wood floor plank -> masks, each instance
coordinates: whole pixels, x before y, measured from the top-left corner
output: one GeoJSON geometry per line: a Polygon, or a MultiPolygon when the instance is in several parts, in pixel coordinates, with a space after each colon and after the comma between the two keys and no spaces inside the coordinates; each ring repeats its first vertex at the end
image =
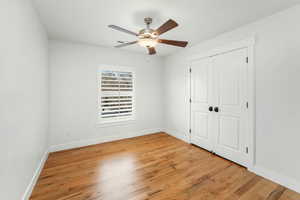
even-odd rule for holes
{"type": "Polygon", "coordinates": [[[256,175],[236,164],[212,154],[202,149],[186,143],[164,133],[158,133],[145,136],[111,142],[58,152],[51,153],[47,161],[30,198],[32,200],[300,200],[300,194],[297,193],[256,175]]]}
{"type": "Polygon", "coordinates": [[[270,193],[267,199],[268,200],[278,200],[283,194],[286,189],[286,188],[280,185],[275,189],[275,190],[270,193]]]}

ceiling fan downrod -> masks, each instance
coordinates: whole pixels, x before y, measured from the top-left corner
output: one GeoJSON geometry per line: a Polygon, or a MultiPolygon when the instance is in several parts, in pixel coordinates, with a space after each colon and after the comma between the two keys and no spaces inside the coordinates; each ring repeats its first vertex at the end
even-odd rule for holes
{"type": "Polygon", "coordinates": [[[144,18],[144,20],[145,24],[146,22],[147,28],[148,30],[150,27],[150,25],[152,22],[153,21],[151,17],[148,17],[144,18]]]}

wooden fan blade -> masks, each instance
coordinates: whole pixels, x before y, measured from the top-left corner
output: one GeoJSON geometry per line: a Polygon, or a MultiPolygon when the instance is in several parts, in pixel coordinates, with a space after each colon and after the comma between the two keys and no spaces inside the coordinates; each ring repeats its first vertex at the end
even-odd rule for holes
{"type": "Polygon", "coordinates": [[[158,35],[160,35],[178,26],[178,25],[174,20],[170,19],[169,20],[159,27],[155,32],[157,32],[158,35]]]}
{"type": "Polygon", "coordinates": [[[182,41],[170,40],[162,39],[158,39],[158,42],[161,43],[170,45],[182,47],[186,47],[188,43],[187,41],[182,41]]]}
{"type": "Polygon", "coordinates": [[[148,47],[149,55],[157,54],[156,53],[156,51],[154,47],[148,47]]]}
{"type": "Polygon", "coordinates": [[[119,31],[127,33],[133,35],[138,36],[138,34],[136,33],[123,28],[115,25],[109,25],[108,27],[119,31]]]}
{"type": "Polygon", "coordinates": [[[114,46],[117,48],[119,48],[127,46],[134,44],[135,44],[139,41],[134,41],[132,42],[124,43],[114,46]]]}

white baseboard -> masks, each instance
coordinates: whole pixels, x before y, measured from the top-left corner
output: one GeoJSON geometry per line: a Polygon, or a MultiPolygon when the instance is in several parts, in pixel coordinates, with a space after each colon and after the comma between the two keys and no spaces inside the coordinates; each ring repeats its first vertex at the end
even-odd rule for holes
{"type": "MultiPolygon", "coordinates": [[[[45,152],[25,192],[23,196],[22,200],[28,200],[38,179],[39,176],[48,157],[49,152],[51,152],[70,149],[80,147],[112,141],[122,139],[130,138],[160,132],[164,132],[181,140],[185,142],[189,143],[189,139],[187,135],[174,130],[157,128],[158,129],[148,129],[137,132],[132,132],[122,135],[122,137],[117,136],[108,138],[101,138],[85,140],[76,141],[65,144],[55,145],[50,147],[50,150],[45,152]]],[[[300,193],[300,182],[292,178],[265,168],[257,166],[252,167],[247,169],[254,173],[272,181],[284,186],[297,192],[300,193]]]]}
{"type": "Polygon", "coordinates": [[[292,178],[274,171],[262,167],[256,166],[252,167],[254,168],[249,168],[248,170],[254,173],[272,181],[286,187],[299,193],[300,193],[300,182],[292,178]]]}
{"type": "MultiPolygon", "coordinates": [[[[296,180],[292,178],[265,168],[257,166],[252,167],[248,168],[248,170],[256,174],[272,181],[276,183],[284,186],[299,193],[300,193],[300,181],[296,180]]],[[[173,130],[168,129],[164,129],[164,133],[165,132],[170,135],[175,137],[188,143],[190,143],[189,140],[188,135],[184,134],[184,133],[173,130]]]]}
{"type": "Polygon", "coordinates": [[[122,135],[122,137],[119,137],[120,135],[115,136],[115,137],[95,139],[84,140],[71,142],[71,143],[56,145],[50,147],[44,154],[28,186],[27,187],[25,192],[22,198],[22,200],[27,200],[29,199],[38,179],[50,152],[58,151],[63,150],[69,149],[86,146],[100,143],[112,141],[122,139],[130,138],[160,132],[162,131],[161,127],[156,129],[147,129],[137,132],[132,132],[122,135]]]}
{"type": "Polygon", "coordinates": [[[187,143],[190,143],[189,136],[181,132],[178,132],[178,131],[165,128],[164,130],[163,128],[163,132],[164,132],[181,140],[187,143]]]}
{"type": "Polygon", "coordinates": [[[28,186],[27,187],[25,192],[22,198],[22,200],[28,200],[30,197],[36,183],[39,177],[41,172],[48,157],[49,151],[47,150],[43,155],[42,159],[41,159],[39,164],[28,186]]]}
{"type": "Polygon", "coordinates": [[[135,132],[122,133],[122,136],[119,135],[121,134],[113,134],[109,137],[96,138],[84,140],[75,141],[63,144],[53,145],[50,148],[50,152],[53,152],[65,150],[82,147],[92,145],[98,144],[106,142],[109,142],[117,140],[129,138],[146,135],[154,133],[160,132],[163,130],[160,128],[157,128],[153,129],[147,129],[135,132]]]}

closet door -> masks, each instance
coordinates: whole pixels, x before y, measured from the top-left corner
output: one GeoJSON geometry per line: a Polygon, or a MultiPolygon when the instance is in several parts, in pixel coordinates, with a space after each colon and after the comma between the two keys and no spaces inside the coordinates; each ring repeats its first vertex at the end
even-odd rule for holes
{"type": "Polygon", "coordinates": [[[213,139],[212,130],[213,123],[212,100],[213,96],[212,92],[213,88],[213,84],[212,82],[213,78],[211,62],[211,58],[206,58],[204,59],[198,60],[191,63],[191,143],[197,145],[210,151],[212,150],[213,139]],[[211,111],[208,110],[211,105],[211,111]]]}
{"type": "Polygon", "coordinates": [[[247,48],[233,51],[213,57],[212,63],[214,70],[214,88],[216,96],[214,98],[214,135],[214,148],[214,152],[228,159],[236,162],[247,167],[248,156],[247,158],[247,143],[248,139],[247,124],[247,82],[247,65],[246,61],[247,55],[247,48]]]}

